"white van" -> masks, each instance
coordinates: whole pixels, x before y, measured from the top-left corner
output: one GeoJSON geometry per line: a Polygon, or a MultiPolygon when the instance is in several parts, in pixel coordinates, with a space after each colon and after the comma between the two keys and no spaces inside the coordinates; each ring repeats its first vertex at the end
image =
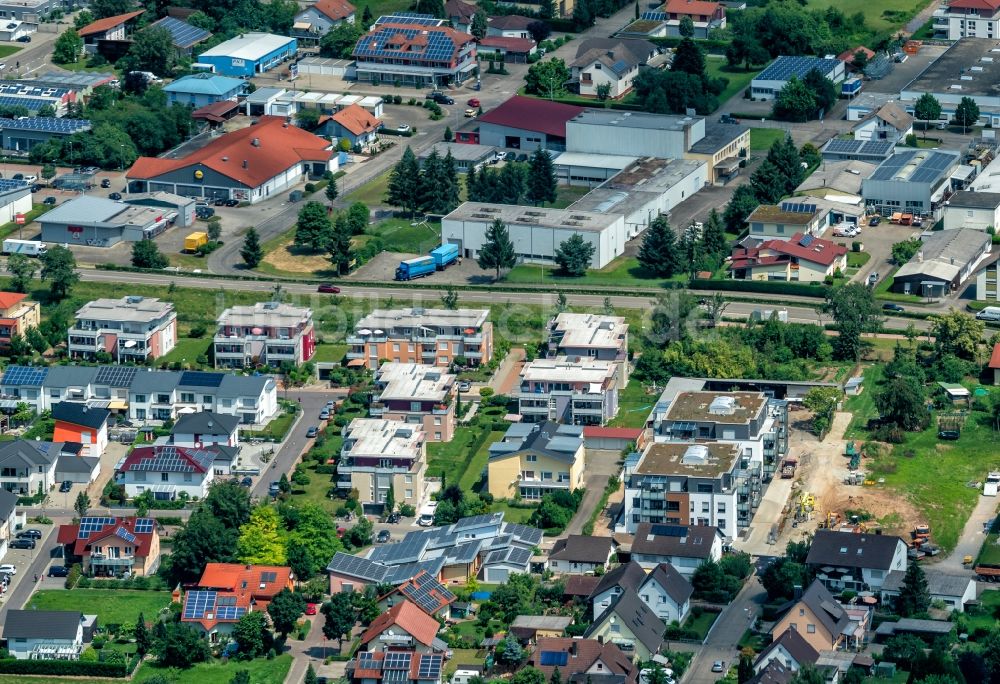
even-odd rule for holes
{"type": "Polygon", "coordinates": [[[976,314],[975,319],[989,321],[1000,321],[1000,307],[996,306],[988,306],[976,314]]]}

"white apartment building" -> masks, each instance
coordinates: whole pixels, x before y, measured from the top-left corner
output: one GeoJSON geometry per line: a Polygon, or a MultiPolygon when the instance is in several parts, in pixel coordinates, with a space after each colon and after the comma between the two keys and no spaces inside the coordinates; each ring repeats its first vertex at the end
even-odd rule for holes
{"type": "Polygon", "coordinates": [[[423,498],[426,467],[426,437],[420,425],[391,420],[365,418],[352,420],[344,429],[344,439],[337,471],[337,487],[343,490],[357,489],[362,504],[373,509],[380,509],[385,505],[387,491],[392,488],[396,505],[406,504],[417,506],[423,498]]]}
{"type": "Polygon", "coordinates": [[[176,316],[172,303],[153,298],[137,296],[128,296],[118,299],[100,299],[87,303],[75,313],[76,320],[68,332],[68,350],[70,358],[94,359],[99,352],[107,352],[115,361],[141,363],[161,357],[174,348],[177,339],[176,316]]]}
{"type": "Polygon", "coordinates": [[[933,14],[933,28],[936,35],[955,41],[967,37],[994,38],[999,35],[998,28],[1000,24],[1000,0],[952,0],[947,4],[942,4],[933,14]]]}
{"type": "Polygon", "coordinates": [[[260,302],[250,306],[235,306],[225,309],[217,320],[217,328],[214,338],[214,363],[217,368],[240,368],[262,366],[277,367],[286,362],[298,365],[306,362],[313,356],[315,349],[314,329],[311,309],[278,302],[260,302]]]}
{"type": "Polygon", "coordinates": [[[414,307],[393,310],[375,310],[356,323],[354,333],[347,337],[348,351],[346,355],[349,366],[376,370],[382,361],[425,363],[447,367],[457,362],[471,367],[489,363],[493,354],[493,324],[488,320],[489,309],[459,309],[455,310],[414,307]]]}
{"type": "Polygon", "coordinates": [[[453,438],[456,419],[456,406],[453,398],[456,376],[445,372],[439,367],[424,364],[388,362],[381,365],[375,375],[376,392],[369,410],[372,417],[411,424],[420,425],[428,441],[447,442],[453,438]]]}
{"type": "Polygon", "coordinates": [[[629,381],[628,326],[623,317],[605,315],[562,312],[548,322],[548,330],[547,355],[604,361],[613,361],[618,367],[618,386],[623,389],[629,381]]]}
{"type": "Polygon", "coordinates": [[[573,359],[563,356],[552,358],[536,359],[523,366],[518,396],[519,412],[524,422],[541,422],[547,420],[577,425],[603,425],[617,414],[619,385],[618,374],[619,365],[614,361],[590,359],[573,359]]]}

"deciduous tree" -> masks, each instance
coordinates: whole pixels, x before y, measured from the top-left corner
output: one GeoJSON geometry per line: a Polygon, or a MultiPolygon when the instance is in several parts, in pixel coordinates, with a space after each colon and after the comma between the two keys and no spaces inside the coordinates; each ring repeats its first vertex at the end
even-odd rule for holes
{"type": "Polygon", "coordinates": [[[536,62],[530,66],[525,78],[526,92],[551,99],[562,96],[566,93],[565,83],[570,79],[569,71],[564,61],[559,58],[552,58],[536,62]]]}
{"type": "Polygon", "coordinates": [[[41,280],[49,282],[51,295],[54,300],[61,300],[69,295],[73,287],[79,280],[79,276],[76,271],[76,263],[75,258],[69,249],[60,245],[56,245],[50,248],[39,257],[42,263],[41,280]]]}
{"type": "Polygon", "coordinates": [[[484,12],[478,11],[473,15],[470,27],[470,32],[477,40],[481,40],[486,37],[488,27],[487,24],[487,18],[484,12]]]}
{"type": "Polygon", "coordinates": [[[37,270],[36,261],[23,254],[15,253],[8,258],[7,265],[7,269],[12,275],[10,287],[14,292],[26,293],[37,270]]]}
{"type": "Polygon", "coordinates": [[[325,617],[323,628],[323,634],[328,639],[337,639],[338,643],[342,643],[343,637],[351,633],[356,621],[356,613],[349,593],[339,592],[332,595],[330,600],[322,606],[322,611],[325,617]]]}
{"type": "Polygon", "coordinates": [[[74,509],[79,518],[84,518],[91,505],[91,501],[90,498],[85,491],[81,491],[76,498],[74,505],[74,509]]]}
{"type": "Polygon", "coordinates": [[[133,244],[131,260],[132,266],[137,268],[154,269],[162,269],[169,265],[167,257],[160,252],[156,243],[152,239],[145,238],[133,244]]]}
{"type": "Polygon", "coordinates": [[[797,123],[808,121],[813,115],[817,108],[816,99],[812,91],[797,77],[792,75],[775,98],[772,108],[772,116],[778,120],[797,123]]]}
{"type": "Polygon", "coordinates": [[[680,36],[687,38],[693,38],[695,30],[693,19],[688,15],[683,15],[680,20],[679,31],[680,36]]]}
{"type": "Polygon", "coordinates": [[[978,105],[974,99],[966,96],[962,98],[955,111],[955,122],[963,128],[963,135],[968,128],[974,126],[978,123],[980,116],[980,110],[978,105]]]}
{"type": "Polygon", "coordinates": [[[935,341],[935,348],[939,358],[946,355],[953,355],[968,360],[975,360],[985,332],[985,322],[977,319],[971,315],[962,311],[953,309],[947,313],[933,315],[928,318],[931,323],[931,333],[935,341]]]}
{"type": "Polygon", "coordinates": [[[184,624],[178,623],[171,623],[164,626],[162,637],[157,640],[154,650],[159,664],[165,667],[174,667],[186,670],[196,663],[203,662],[209,658],[209,650],[207,642],[196,631],[184,624]]]}
{"type": "Polygon", "coordinates": [[[863,347],[862,333],[878,332],[883,322],[878,305],[871,290],[863,285],[856,283],[851,283],[842,287],[831,290],[827,296],[825,310],[833,315],[835,327],[838,333],[833,342],[834,357],[840,360],[856,361],[860,358],[863,347]]]}
{"type": "Polygon", "coordinates": [[[52,59],[55,64],[69,64],[79,62],[83,49],[83,40],[75,30],[71,28],[65,31],[58,37],[53,45],[52,59]]]}
{"type": "Polygon", "coordinates": [[[926,393],[923,386],[913,377],[895,377],[887,380],[875,390],[874,401],[882,422],[889,424],[894,424],[905,431],[921,431],[930,423],[930,416],[926,404],[926,393]]]}
{"type": "Polygon", "coordinates": [[[237,544],[237,554],[240,561],[247,564],[270,565],[284,565],[286,561],[286,540],[284,532],[280,525],[280,519],[275,509],[270,506],[258,506],[251,514],[249,521],[240,528],[240,534],[237,544]]]}
{"type": "Polygon", "coordinates": [[[301,593],[293,592],[286,587],[276,594],[267,607],[267,611],[276,632],[283,636],[287,636],[295,627],[297,620],[304,614],[306,607],[306,602],[301,593]]]}
{"type": "Polygon", "coordinates": [[[925,139],[927,129],[930,122],[940,120],[942,110],[940,103],[934,95],[929,92],[924,92],[916,101],[914,107],[914,115],[917,120],[923,121],[924,137],[925,139]]]}
{"type": "Polygon", "coordinates": [[[261,611],[251,611],[240,617],[233,631],[233,637],[239,648],[239,654],[243,657],[249,659],[255,658],[265,654],[270,647],[273,639],[268,628],[266,615],[261,611]]]}

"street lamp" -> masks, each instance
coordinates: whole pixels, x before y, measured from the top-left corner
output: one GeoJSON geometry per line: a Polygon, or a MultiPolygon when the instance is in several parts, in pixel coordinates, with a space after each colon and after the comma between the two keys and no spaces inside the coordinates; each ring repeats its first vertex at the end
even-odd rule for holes
{"type": "Polygon", "coordinates": [[[124,163],[124,144],[120,144],[120,170],[123,171],[124,163]]]}

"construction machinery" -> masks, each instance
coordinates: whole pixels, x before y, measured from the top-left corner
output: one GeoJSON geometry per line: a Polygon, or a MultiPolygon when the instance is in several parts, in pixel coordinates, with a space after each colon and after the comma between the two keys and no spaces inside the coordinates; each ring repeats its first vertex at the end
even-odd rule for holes
{"type": "Polygon", "coordinates": [[[795,470],[797,466],[797,459],[792,456],[788,456],[782,461],[781,468],[781,479],[792,479],[794,476],[795,470]]]}

